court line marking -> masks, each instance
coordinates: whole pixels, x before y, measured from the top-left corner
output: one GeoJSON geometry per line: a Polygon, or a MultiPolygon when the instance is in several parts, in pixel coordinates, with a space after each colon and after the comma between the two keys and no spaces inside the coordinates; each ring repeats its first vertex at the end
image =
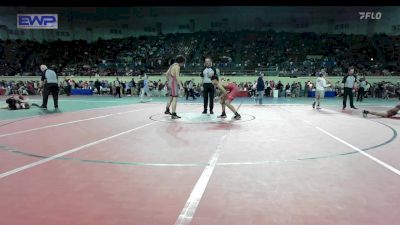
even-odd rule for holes
{"type": "Polygon", "coordinates": [[[219,142],[215,152],[211,157],[193,189],[185,205],[177,219],[174,225],[186,225],[190,224],[202,197],[205,191],[212,174],[215,168],[221,152],[223,145],[224,141],[228,135],[229,131],[223,135],[219,142]]]}
{"type": "MultiPolygon", "coordinates": [[[[37,130],[43,129],[60,126],[64,125],[71,124],[78,122],[82,122],[84,121],[98,119],[111,116],[114,115],[119,115],[127,113],[139,111],[148,109],[152,109],[150,107],[149,108],[145,108],[137,109],[129,111],[111,114],[109,114],[102,116],[89,118],[81,120],[72,121],[64,123],[56,124],[37,128],[33,128],[28,130],[14,132],[12,133],[0,134],[0,138],[17,134],[25,133],[37,130]]],[[[134,106],[138,104],[131,104],[129,105],[115,106],[99,108],[95,109],[89,109],[74,111],[70,113],[78,112],[96,110],[102,109],[119,108],[126,106],[134,106]]],[[[37,116],[29,117],[13,121],[11,122],[16,122],[32,118],[40,117],[40,115],[37,116]]],[[[7,124],[5,124],[1,125],[0,123],[0,127],[7,124]]]]}
{"type": "Polygon", "coordinates": [[[205,191],[212,174],[217,164],[219,158],[222,151],[223,145],[226,138],[230,133],[231,130],[227,130],[229,131],[223,135],[219,141],[216,149],[214,153],[209,160],[207,165],[204,169],[202,173],[192,191],[175,223],[175,225],[189,225],[192,220],[195,213],[197,209],[201,199],[205,191]]]}
{"type": "MultiPolygon", "coordinates": [[[[205,163],[157,163],[135,162],[121,162],[105,160],[98,160],[84,159],[63,157],[59,160],[70,160],[82,162],[87,163],[97,163],[126,165],[143,166],[159,166],[184,167],[201,166],[205,166],[205,163]]],[[[334,157],[345,156],[358,153],[357,151],[350,151],[352,152],[347,152],[331,155],[316,156],[310,157],[292,159],[276,160],[253,161],[249,162],[235,162],[217,163],[217,166],[254,165],[276,163],[299,162],[301,161],[331,158],[334,157]]],[[[392,131],[392,137],[386,141],[382,143],[369,147],[361,149],[363,151],[369,151],[381,147],[390,143],[397,138],[397,131],[392,127],[384,123],[380,122],[376,122],[388,128],[392,131]]],[[[46,158],[49,156],[45,156],[27,152],[22,151],[12,148],[8,146],[0,145],[0,151],[5,151],[26,156],[38,158],[46,158]]],[[[312,123],[309,120],[308,123],[312,123]]]]}
{"type": "MultiPolygon", "coordinates": [[[[69,154],[80,151],[81,150],[88,147],[107,141],[111,139],[131,132],[159,122],[160,121],[153,121],[153,122],[122,132],[102,139],[83,145],[70,150],[68,150],[50,157],[26,165],[0,174],[0,179],[11,175],[31,168],[62,157],[69,154]]],[[[191,109],[194,110],[199,108],[201,107],[196,107],[195,109],[191,109]]]]}
{"type": "MultiPolygon", "coordinates": [[[[69,158],[62,157],[58,159],[65,160],[71,160],[84,162],[95,163],[99,163],[120,164],[125,165],[148,166],[159,166],[161,167],[166,166],[179,167],[186,166],[190,167],[195,166],[205,166],[205,163],[174,163],[170,164],[166,163],[156,163],[134,162],[119,162],[95,160],[85,159],[69,158]]],[[[347,155],[351,154],[358,153],[356,150],[352,152],[348,152],[335,155],[323,156],[304,158],[284,160],[270,160],[264,161],[242,162],[238,162],[216,163],[217,166],[242,165],[251,165],[272,163],[293,162],[297,162],[302,160],[317,159],[327,158],[331,157],[347,155]]],[[[25,152],[10,148],[11,147],[1,146],[0,144],[0,150],[11,152],[28,156],[39,158],[48,158],[48,156],[43,156],[25,152]]],[[[389,143],[396,138],[397,132],[391,127],[385,124],[380,122],[375,122],[385,126],[389,128],[393,131],[393,135],[391,139],[385,142],[378,145],[362,149],[362,151],[368,151],[375,148],[385,145],[389,143]]],[[[311,121],[303,120],[307,124],[311,125],[311,121]]],[[[335,111],[331,111],[338,114],[342,114],[335,111]]]]}
{"type": "Polygon", "coordinates": [[[369,154],[364,151],[363,151],[347,142],[339,138],[325,130],[319,127],[314,127],[329,136],[340,142],[345,145],[353,149],[377,163],[389,170],[398,175],[400,175],[400,170],[399,170],[388,164],[369,154]]]}
{"type": "MultiPolygon", "coordinates": [[[[85,102],[102,103],[118,103],[117,101],[107,100],[102,101],[100,100],[92,100],[76,99],[77,100],[73,99],[60,99],[59,102],[85,102]]],[[[29,101],[36,102],[42,102],[42,100],[38,99],[33,99],[29,101]]]]}
{"type": "Polygon", "coordinates": [[[148,123],[144,125],[113,135],[99,140],[95,141],[89,143],[60,153],[52,156],[48,158],[37,161],[26,165],[0,174],[0,179],[4,178],[6,177],[17,173],[37,166],[53,160],[64,156],[69,154],[74,153],[91,146],[107,141],[111,139],[134,131],[148,126],[159,122],[157,121],[153,121],[155,122],[148,123]]]}
{"type": "MultiPolygon", "coordinates": [[[[217,119],[215,120],[193,122],[182,120],[176,122],[172,120],[167,120],[163,115],[165,114],[155,114],[150,116],[149,118],[150,120],[162,122],[167,123],[173,123],[192,124],[226,124],[239,123],[248,122],[256,119],[256,117],[250,114],[246,114],[242,113],[241,116],[243,117],[239,120],[236,120],[232,118],[230,119],[227,118],[225,119],[216,118],[218,117],[215,115],[211,116],[210,114],[205,115],[201,115],[196,118],[208,118],[217,119]],[[248,117],[250,118],[244,118],[246,117],[244,116],[248,117]]],[[[182,113],[179,115],[184,115],[188,113],[182,113]]]]}
{"type": "MultiPolygon", "coordinates": [[[[62,157],[58,160],[68,160],[81,162],[86,163],[94,163],[113,164],[124,165],[143,166],[166,167],[195,167],[206,166],[206,163],[163,163],[131,162],[126,162],[103,160],[98,160],[86,159],[74,158],[62,157]]],[[[314,160],[330,158],[335,157],[345,156],[358,153],[357,151],[351,151],[337,154],[307,157],[293,159],[275,160],[254,161],[248,162],[232,162],[218,163],[215,165],[220,166],[255,165],[277,163],[287,163],[304,161],[309,160],[314,160]]],[[[375,123],[378,123],[388,128],[392,131],[392,137],[386,141],[382,143],[369,147],[361,149],[363,151],[369,151],[381,147],[390,143],[397,138],[397,134],[396,130],[392,127],[384,123],[375,121],[375,123]]],[[[33,153],[26,152],[22,151],[0,144],[0,151],[5,151],[26,156],[38,158],[42,159],[44,158],[48,158],[48,156],[40,155],[33,153]]],[[[310,125],[312,123],[309,121],[305,121],[310,125]]]]}
{"type": "MultiPolygon", "coordinates": [[[[398,175],[400,175],[400,170],[397,169],[387,163],[386,163],[358,148],[354,146],[340,138],[321,128],[317,126],[314,126],[310,121],[302,119],[300,119],[300,120],[313,127],[325,134],[338,141],[356,151],[375,162],[384,167],[390,171],[398,175]]],[[[337,112],[336,113],[340,114],[342,113],[337,112]]],[[[293,113],[289,111],[290,110],[287,110],[291,113],[293,113]]]]}
{"type": "MultiPolygon", "coordinates": [[[[140,105],[136,103],[132,103],[134,104],[128,104],[112,106],[98,107],[96,108],[84,109],[72,111],[64,112],[61,111],[61,113],[68,113],[70,114],[78,112],[91,111],[106,109],[120,108],[130,106],[140,105]]],[[[44,116],[46,115],[35,115],[33,116],[23,117],[16,119],[10,119],[8,120],[13,120],[8,123],[12,123],[24,120],[39,117],[44,116]]],[[[7,125],[7,123],[3,124],[1,124],[0,127],[7,125]]],[[[40,109],[37,109],[37,111],[40,111],[40,109]]],[[[0,120],[1,121],[6,121],[4,120],[0,120]]],[[[33,109],[35,108],[30,108],[33,109]]],[[[1,115],[1,110],[0,113],[1,115]]]]}
{"type": "MultiPolygon", "coordinates": [[[[138,101],[134,103],[148,103],[146,102],[155,103],[166,103],[164,102],[153,101],[155,100],[159,100],[154,98],[153,100],[145,102],[141,102],[140,99],[140,97],[127,97],[120,99],[121,101],[115,99],[113,100],[93,100],[75,99],[61,99],[58,101],[65,102],[84,102],[103,103],[124,103],[124,101],[125,99],[130,100],[138,100],[138,101]]],[[[32,99],[29,101],[36,102],[42,102],[42,100],[38,99],[32,99]]],[[[186,103],[189,104],[199,104],[202,102],[197,103],[193,102],[195,103],[186,103]]],[[[180,103],[180,104],[184,104],[185,102],[180,103]]],[[[165,99],[167,99],[166,97],[165,99]]]]}
{"type": "Polygon", "coordinates": [[[39,130],[55,127],[71,124],[87,121],[99,119],[109,117],[115,115],[120,115],[145,110],[145,108],[141,108],[143,109],[139,109],[122,112],[109,114],[101,116],[87,118],[85,119],[76,120],[62,123],[45,126],[30,129],[26,130],[18,131],[10,133],[2,134],[1,133],[0,138],[14,135],[19,134],[26,133],[39,130]]]}

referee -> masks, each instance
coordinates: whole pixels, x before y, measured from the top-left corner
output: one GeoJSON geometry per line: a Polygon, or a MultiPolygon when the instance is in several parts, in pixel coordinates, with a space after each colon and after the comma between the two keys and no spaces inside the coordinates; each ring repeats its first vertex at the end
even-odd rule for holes
{"type": "Polygon", "coordinates": [[[54,106],[57,111],[58,109],[58,94],[59,90],[58,83],[58,77],[54,71],[50,69],[48,69],[46,65],[42,65],[41,64],[40,69],[43,73],[41,78],[42,84],[42,88],[44,82],[43,95],[43,102],[40,108],[47,109],[47,107],[48,97],[51,93],[53,97],[54,106]]]}
{"type": "Polygon", "coordinates": [[[207,110],[208,100],[210,100],[209,102],[210,114],[213,114],[215,88],[211,81],[211,77],[215,75],[219,75],[217,72],[216,68],[212,67],[212,61],[210,57],[206,57],[208,58],[205,58],[205,67],[202,71],[200,75],[202,77],[203,87],[204,108],[203,114],[207,114],[207,110]]]}
{"type": "Polygon", "coordinates": [[[348,69],[348,74],[343,78],[342,82],[344,85],[343,105],[343,110],[345,110],[347,101],[347,97],[349,97],[350,101],[350,107],[353,109],[359,109],[354,106],[353,96],[354,88],[354,87],[356,80],[356,78],[354,74],[354,67],[352,66],[351,65],[348,69]]]}

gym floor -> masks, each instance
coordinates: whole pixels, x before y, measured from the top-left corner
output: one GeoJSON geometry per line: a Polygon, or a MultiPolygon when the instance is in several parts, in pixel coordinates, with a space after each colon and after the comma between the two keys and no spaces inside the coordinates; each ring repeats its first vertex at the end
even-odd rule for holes
{"type": "MultiPolygon", "coordinates": [[[[214,115],[202,115],[202,99],[187,101],[183,98],[179,99],[177,112],[183,119],[173,120],[164,114],[166,98],[153,98],[151,102],[141,103],[137,97],[125,97],[118,99],[108,96],[60,96],[60,112],[53,111],[53,102],[50,96],[47,111],[36,108],[14,111],[0,110],[0,224],[9,225],[176,225],[180,224],[203,225],[303,225],[317,224],[330,225],[397,225],[400,220],[400,157],[398,133],[400,129],[400,118],[361,117],[361,109],[387,110],[396,104],[397,100],[366,99],[363,103],[354,102],[358,110],[348,109],[341,111],[341,98],[323,100],[321,110],[312,110],[312,98],[264,98],[264,105],[256,105],[252,98],[237,98],[233,103],[239,110],[243,120],[233,121],[231,112],[227,111],[228,118],[222,120],[215,117],[222,112],[219,103],[215,104],[214,115]]],[[[31,97],[32,102],[41,103],[40,97],[31,97]]]]}

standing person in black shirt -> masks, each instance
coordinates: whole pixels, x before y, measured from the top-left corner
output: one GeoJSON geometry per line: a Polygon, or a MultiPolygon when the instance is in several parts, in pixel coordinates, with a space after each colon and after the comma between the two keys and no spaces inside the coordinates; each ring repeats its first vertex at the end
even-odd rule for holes
{"type": "Polygon", "coordinates": [[[280,80],[277,85],[278,92],[278,96],[281,97],[281,92],[283,88],[283,85],[280,80]]]}
{"type": "Polygon", "coordinates": [[[265,89],[265,84],[263,79],[264,75],[265,74],[260,74],[259,78],[257,80],[256,91],[257,89],[257,96],[260,106],[262,103],[263,97],[265,89]]]}
{"type": "Polygon", "coordinates": [[[65,89],[64,90],[67,96],[70,96],[71,94],[71,88],[72,90],[71,84],[71,80],[69,77],[68,79],[64,78],[64,79],[66,83],[65,89]]]}
{"type": "Polygon", "coordinates": [[[115,94],[114,92],[114,96],[115,98],[117,94],[119,97],[120,99],[121,97],[121,84],[118,78],[118,76],[114,82],[114,85],[116,89],[115,94]]]}
{"type": "Polygon", "coordinates": [[[97,79],[95,82],[95,87],[97,90],[97,94],[100,95],[101,95],[100,90],[101,84],[99,80],[97,79]]]}

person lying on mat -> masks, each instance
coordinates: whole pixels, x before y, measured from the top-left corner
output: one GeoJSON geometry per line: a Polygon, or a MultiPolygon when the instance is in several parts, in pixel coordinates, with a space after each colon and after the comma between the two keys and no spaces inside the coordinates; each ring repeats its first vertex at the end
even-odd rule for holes
{"type": "Polygon", "coordinates": [[[393,108],[387,111],[379,112],[373,111],[363,110],[363,117],[367,117],[368,114],[374,115],[387,118],[390,117],[392,117],[398,113],[400,109],[400,103],[393,108]]]}
{"type": "Polygon", "coordinates": [[[239,90],[238,86],[233,83],[225,83],[219,82],[218,76],[214,75],[210,78],[214,86],[220,90],[221,94],[220,98],[220,102],[222,107],[222,114],[217,118],[225,118],[227,117],[225,111],[225,106],[229,108],[235,115],[233,119],[239,120],[241,117],[239,113],[236,110],[231,104],[232,101],[238,96],[239,90]]]}
{"type": "Polygon", "coordinates": [[[29,109],[30,107],[29,100],[28,98],[23,96],[24,95],[14,95],[6,99],[7,106],[1,107],[4,108],[12,110],[25,109],[29,109]]]}

